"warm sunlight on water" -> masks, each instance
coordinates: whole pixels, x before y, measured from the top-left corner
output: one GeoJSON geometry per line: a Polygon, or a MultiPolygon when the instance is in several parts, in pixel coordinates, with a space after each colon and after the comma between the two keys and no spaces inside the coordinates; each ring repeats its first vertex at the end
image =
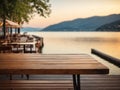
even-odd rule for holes
{"type": "Polygon", "coordinates": [[[101,62],[110,68],[110,74],[120,74],[120,68],[117,67],[111,64],[110,64],[102,59],[101,59],[96,56],[92,54],[91,53],[91,48],[93,48],[103,52],[107,54],[111,55],[115,57],[120,58],[120,33],[116,32],[37,32],[39,33],[33,32],[35,33],[31,32],[33,33],[29,33],[32,34],[44,37],[44,43],[45,45],[43,51],[44,54],[49,53],[60,53],[69,54],[74,53],[72,54],[81,53],[85,53],[90,54],[99,61],[101,62]]]}

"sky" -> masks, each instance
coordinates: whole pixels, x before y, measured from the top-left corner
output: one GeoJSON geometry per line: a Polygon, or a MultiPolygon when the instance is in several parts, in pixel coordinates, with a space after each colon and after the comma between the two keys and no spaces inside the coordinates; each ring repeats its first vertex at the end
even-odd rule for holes
{"type": "Polygon", "coordinates": [[[51,8],[52,11],[48,18],[40,17],[39,15],[35,14],[35,16],[28,22],[30,23],[24,23],[23,27],[29,27],[44,28],[50,25],[58,23],[64,21],[72,20],[78,18],[85,18],[93,16],[104,16],[112,14],[120,14],[120,0],[50,0],[51,8]]]}

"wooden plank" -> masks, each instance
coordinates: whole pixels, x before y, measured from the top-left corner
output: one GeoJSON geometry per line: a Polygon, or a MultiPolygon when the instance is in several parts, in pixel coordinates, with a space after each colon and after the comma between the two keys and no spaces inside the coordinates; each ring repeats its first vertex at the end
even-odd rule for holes
{"type": "Polygon", "coordinates": [[[67,63],[73,62],[71,63],[77,62],[81,63],[82,62],[89,63],[93,62],[100,63],[94,59],[66,59],[68,58],[60,59],[52,59],[54,58],[50,59],[52,58],[45,59],[35,58],[37,59],[29,58],[26,59],[22,58],[16,58],[18,59],[14,58],[8,58],[10,59],[5,58],[7,59],[1,59],[0,62],[12,62],[23,61],[21,62],[25,61],[23,62],[28,61],[26,62],[31,61],[37,62],[35,61],[44,62],[54,62],[52,63],[57,62],[55,63],[60,62],[58,63],[65,62],[69,62],[67,63]]]}
{"type": "Polygon", "coordinates": [[[13,57],[20,58],[21,58],[22,55],[22,58],[26,59],[24,58],[35,58],[48,59],[46,58],[53,59],[65,59],[63,58],[69,59],[73,59],[71,58],[76,59],[78,58],[81,59],[79,58],[84,59],[85,57],[85,59],[89,58],[87,59],[94,59],[92,58],[91,57],[87,55],[88,56],[81,56],[81,54],[79,55],[74,55],[76,56],[72,55],[36,55],[38,56],[34,55],[34,56],[31,54],[26,55],[28,54],[23,55],[25,54],[12,54],[8,55],[10,54],[7,54],[3,55],[5,54],[0,54],[0,57],[4,59],[7,58],[5,59],[11,58],[15,58],[13,57]],[[69,57],[70,56],[72,57],[69,57]]]}
{"type": "Polygon", "coordinates": [[[21,57],[23,58],[19,57],[1,57],[0,59],[2,60],[23,60],[23,59],[27,60],[31,59],[36,60],[49,60],[47,59],[52,60],[74,60],[72,59],[77,60],[96,60],[92,58],[86,58],[88,57],[84,58],[86,57],[82,58],[81,57],[77,58],[74,58],[70,57],[72,58],[68,58],[62,57],[63,58],[55,57],[57,58],[50,57],[46,58],[42,57],[21,57]],[[9,58],[10,59],[8,59],[8,58],[9,58]]]}
{"type": "Polygon", "coordinates": [[[82,63],[81,62],[77,63],[71,63],[73,62],[69,63],[65,63],[67,62],[62,63],[58,63],[46,62],[42,63],[38,61],[28,61],[30,62],[24,61],[21,61],[17,62],[1,62],[0,69],[0,70],[5,68],[5,69],[9,68],[7,69],[37,69],[35,70],[39,69],[37,70],[43,69],[47,69],[51,70],[51,69],[55,70],[60,69],[68,70],[66,69],[72,69],[76,70],[74,69],[78,70],[79,68],[79,70],[84,69],[90,69],[88,70],[92,69],[95,69],[97,72],[97,70],[108,69],[105,67],[102,66],[104,65],[97,63],[87,63],[89,62],[85,63],[86,62],[82,63]]]}
{"type": "MultiPolygon", "coordinates": [[[[80,60],[85,59],[92,59],[94,58],[86,57],[80,57],[79,55],[79,58],[73,58],[72,56],[70,57],[41,57],[43,56],[39,57],[41,56],[37,57],[30,57],[22,56],[22,59],[52,59],[56,60],[59,59],[57,60],[69,59],[67,60],[72,59],[82,59],[80,60]]],[[[12,59],[14,59],[16,57],[16,59],[21,59],[20,55],[18,58],[18,56],[11,57],[5,56],[1,56],[1,60],[4,59],[9,59],[7,58],[12,59]]]]}
{"type": "MultiPolygon", "coordinates": [[[[44,59],[48,60],[46,59],[57,60],[66,60],[64,59],[68,60],[75,59],[79,60],[79,59],[83,60],[84,59],[85,60],[86,59],[90,60],[94,58],[87,58],[88,57],[81,58],[83,57],[76,58],[70,57],[72,58],[62,57],[22,57],[22,59],[35,59],[46,60],[44,59]]],[[[5,58],[1,58],[1,60],[4,59],[8,59],[6,58],[13,59],[16,57],[5,57],[3,57],[5,58]]],[[[17,59],[21,59],[21,57],[17,57],[15,58],[17,59]]],[[[94,60],[95,60],[96,59],[94,59],[94,60]]]]}
{"type": "MultiPolygon", "coordinates": [[[[72,82],[71,79],[69,80],[39,80],[41,81],[35,80],[15,80],[11,81],[7,82],[9,81],[4,81],[0,82],[0,89],[3,90],[6,88],[6,89],[13,88],[15,90],[24,90],[22,89],[27,90],[57,90],[55,89],[60,90],[58,89],[63,90],[73,90],[72,86],[72,82]],[[6,82],[6,86],[5,84],[6,82]]],[[[82,90],[120,90],[120,75],[81,75],[81,86],[82,90]]]]}

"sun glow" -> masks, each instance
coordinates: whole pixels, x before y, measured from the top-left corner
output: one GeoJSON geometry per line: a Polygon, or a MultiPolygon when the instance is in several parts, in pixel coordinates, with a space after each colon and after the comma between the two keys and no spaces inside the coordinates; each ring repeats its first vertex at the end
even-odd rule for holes
{"type": "Polygon", "coordinates": [[[50,0],[51,5],[52,5],[51,7],[52,11],[49,17],[45,18],[38,16],[40,15],[35,15],[34,18],[32,18],[28,24],[26,23],[22,26],[37,27],[45,27],[49,25],[57,23],[62,21],[75,19],[78,18],[84,18],[92,16],[103,16],[111,14],[120,14],[120,0],[50,0]]]}

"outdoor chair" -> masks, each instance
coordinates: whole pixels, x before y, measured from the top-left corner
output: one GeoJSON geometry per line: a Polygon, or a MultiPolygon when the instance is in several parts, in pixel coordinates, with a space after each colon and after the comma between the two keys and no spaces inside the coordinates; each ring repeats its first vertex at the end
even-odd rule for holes
{"type": "Polygon", "coordinates": [[[36,51],[33,46],[34,45],[26,45],[25,48],[25,53],[36,53],[36,51]]]}
{"type": "Polygon", "coordinates": [[[13,44],[12,51],[14,53],[22,53],[23,52],[23,48],[21,47],[19,46],[21,45],[16,45],[18,44],[14,45],[13,44]]]}

